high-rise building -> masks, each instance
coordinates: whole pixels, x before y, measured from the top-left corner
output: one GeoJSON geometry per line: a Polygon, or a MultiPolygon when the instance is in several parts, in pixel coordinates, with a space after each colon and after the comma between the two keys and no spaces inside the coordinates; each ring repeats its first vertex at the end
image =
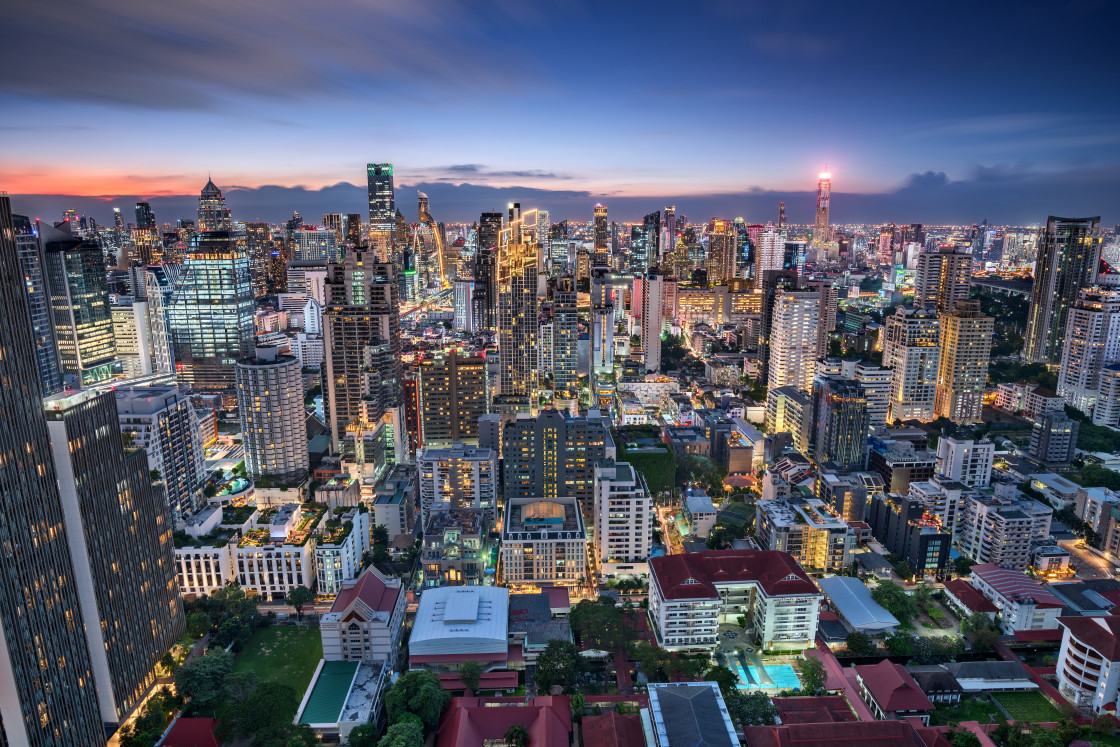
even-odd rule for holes
{"type": "Polygon", "coordinates": [[[465,356],[454,350],[447,353],[439,353],[416,364],[418,392],[418,414],[420,441],[425,448],[446,448],[457,442],[471,444],[478,444],[478,419],[489,412],[489,384],[486,360],[480,356],[465,356]]]}
{"type": "Polygon", "coordinates": [[[614,311],[611,307],[596,307],[591,310],[590,369],[590,379],[593,384],[596,377],[611,378],[614,370],[614,338],[615,334],[614,311]]]}
{"type": "Polygon", "coordinates": [[[537,391],[537,371],[534,363],[537,340],[537,245],[520,242],[520,222],[515,222],[503,234],[497,260],[497,323],[500,371],[499,394],[507,404],[517,403],[521,406],[530,406],[537,391]]]}
{"type": "MultiPolygon", "coordinates": [[[[176,579],[172,527],[163,493],[153,483],[146,454],[140,451],[125,455],[113,392],[95,389],[57,394],[45,401],[47,426],[58,479],[64,519],[62,528],[74,561],[74,575],[102,720],[107,723],[121,723],[138,705],[155,680],[155,666],[184,630],[183,610],[176,579]]],[[[27,536],[42,538],[42,530],[27,536]]],[[[73,742],[77,744],[98,744],[102,742],[73,742]]]]}
{"type": "Polygon", "coordinates": [[[571,276],[565,276],[557,279],[553,294],[553,347],[552,351],[553,377],[553,387],[557,397],[569,400],[577,399],[579,394],[578,341],[577,288],[575,278],[571,276]]]}
{"type": "Polygon", "coordinates": [[[279,354],[278,348],[257,346],[254,355],[238,361],[236,369],[238,408],[242,429],[246,470],[255,482],[265,479],[283,484],[295,484],[307,477],[309,469],[308,439],[300,363],[297,357],[279,354]]]}
{"type": "Polygon", "coordinates": [[[728,220],[713,220],[708,237],[709,241],[707,266],[709,283],[716,285],[725,284],[737,276],[737,233],[733,222],[728,220]]]}
{"type": "Polygon", "coordinates": [[[772,270],[776,271],[793,269],[785,265],[785,231],[776,228],[771,224],[767,224],[766,229],[759,233],[756,242],[754,277],[761,280],[764,272],[772,270]]]}
{"type": "Polygon", "coordinates": [[[941,354],[935,396],[934,417],[945,417],[957,423],[978,422],[981,418],[984,390],[986,386],[994,319],[981,313],[979,301],[958,301],[950,312],[941,314],[941,354]]]}
{"type": "Polygon", "coordinates": [[[641,340],[644,357],[643,370],[650,372],[659,372],[661,368],[661,343],[664,279],[659,269],[655,267],[646,274],[641,285],[641,340]]]}
{"type": "MultiPolygon", "coordinates": [[[[391,243],[394,239],[396,212],[394,190],[393,165],[388,163],[381,164],[367,163],[367,172],[369,216],[370,232],[374,237],[391,243]]],[[[398,236],[397,240],[403,241],[406,237],[398,236]]]]}
{"type": "Polygon", "coordinates": [[[951,310],[956,301],[968,300],[973,261],[973,257],[967,248],[954,245],[942,245],[935,250],[919,252],[916,260],[915,287],[913,306],[920,308],[936,309],[939,313],[951,310]]]}
{"type": "Polygon", "coordinates": [[[1104,289],[1082,289],[1067,314],[1067,324],[1058,377],[1057,393],[1069,405],[1085,413],[1093,413],[1100,389],[1102,372],[1106,366],[1120,362],[1120,291],[1104,289]]]}
{"type": "Polygon", "coordinates": [[[180,276],[173,289],[167,311],[169,335],[180,385],[196,392],[222,392],[232,404],[234,398],[236,362],[250,354],[255,343],[254,302],[248,256],[237,244],[230,233],[217,231],[194,235],[180,276]]]}
{"type": "Polygon", "coordinates": [[[816,291],[794,291],[784,290],[777,293],[774,304],[772,330],[769,343],[770,351],[769,360],[768,383],[770,390],[790,385],[810,391],[815,371],[814,366],[818,351],[819,295],[816,291]]]}
{"type": "Polygon", "coordinates": [[[339,258],[339,248],[336,231],[332,229],[301,229],[293,232],[292,241],[292,249],[289,260],[293,262],[336,262],[339,258]]]}
{"type": "Polygon", "coordinates": [[[1032,429],[1029,453],[1033,459],[1049,467],[1064,467],[1069,465],[1076,456],[1077,439],[1080,423],[1062,412],[1043,412],[1035,415],[1032,429]]]}
{"type": "Polygon", "coordinates": [[[474,287],[472,298],[472,314],[477,331],[495,330],[497,326],[497,271],[498,251],[497,247],[483,248],[480,243],[480,247],[476,252],[473,263],[474,287]]]}
{"type": "Polygon", "coordinates": [[[1099,217],[1074,219],[1049,216],[1045,230],[1039,236],[1026,339],[1023,356],[1028,362],[1058,363],[1064,345],[1063,338],[1066,331],[1068,310],[1074,303],[1080,290],[1094,284],[1097,276],[1102,240],[1099,217]]]}
{"type": "MultiPolygon", "coordinates": [[[[6,456],[0,462],[0,513],[4,515],[5,551],[0,571],[0,681],[4,682],[0,705],[0,744],[48,747],[65,744],[98,745],[105,742],[90,654],[86,642],[73,558],[66,533],[64,511],[42,403],[43,392],[36,370],[27,363],[36,357],[36,342],[27,315],[27,286],[21,273],[0,273],[0,377],[6,384],[0,388],[0,449],[6,456]]],[[[11,269],[20,263],[8,197],[0,193],[0,264],[11,269]]]]}
{"type": "Polygon", "coordinates": [[[493,449],[454,443],[445,448],[425,448],[417,457],[422,517],[425,526],[435,507],[439,512],[469,510],[482,511],[486,518],[486,524],[491,527],[495,520],[498,501],[498,455],[493,449]]]}
{"type": "Polygon", "coordinates": [[[150,338],[150,350],[153,371],[162,374],[175,374],[174,356],[170,333],[169,309],[174,285],[178,279],[181,265],[164,266],[153,265],[144,268],[142,275],[149,311],[148,315],[150,338]]]}
{"type": "Polygon", "coordinates": [[[815,379],[813,392],[814,398],[814,460],[819,464],[831,461],[845,471],[861,470],[865,467],[869,433],[867,396],[861,384],[852,379],[833,376],[820,376],[815,379]]]}
{"type": "Polygon", "coordinates": [[[831,241],[830,214],[831,175],[827,170],[819,175],[815,225],[813,235],[813,245],[818,248],[831,241]]]}
{"type": "Polygon", "coordinates": [[[769,270],[762,273],[755,281],[761,284],[762,296],[760,307],[759,332],[759,367],[762,372],[769,372],[770,344],[773,326],[773,318],[776,298],[779,291],[795,289],[797,284],[797,272],[782,270],[769,270]]]}
{"type": "Polygon", "coordinates": [[[478,249],[494,249],[498,247],[503,223],[503,216],[501,212],[497,211],[483,212],[480,216],[478,235],[478,249]]]}
{"type": "Polygon", "coordinates": [[[611,235],[606,206],[597,203],[593,209],[593,236],[594,254],[592,261],[592,266],[605,266],[609,264],[609,256],[611,235]]]}
{"type": "Polygon", "coordinates": [[[453,282],[453,305],[454,313],[453,328],[457,331],[473,333],[478,332],[477,320],[475,316],[474,299],[475,280],[459,278],[453,282]]]}
{"type": "Polygon", "coordinates": [[[29,218],[14,214],[13,221],[15,243],[27,290],[27,312],[32,326],[35,348],[35,362],[44,396],[48,396],[61,390],[62,384],[52,318],[52,310],[45,272],[45,258],[37,235],[29,218]]]}
{"type": "Polygon", "coordinates": [[[644,274],[650,267],[659,266],[660,262],[661,242],[661,216],[659,210],[644,216],[641,225],[635,227],[637,241],[632,241],[630,271],[636,275],[644,274]]]}
{"type": "MultiPolygon", "coordinates": [[[[644,477],[628,463],[617,463],[609,458],[598,463],[595,468],[595,501],[594,524],[595,549],[601,566],[613,566],[644,562],[650,555],[655,515],[651,498],[644,477]]],[[[614,571],[605,567],[603,573],[609,573],[614,571]]]]}
{"type": "Polygon", "coordinates": [[[404,442],[402,406],[400,344],[400,315],[398,291],[393,265],[377,262],[375,250],[349,250],[342,262],[328,265],[326,306],[323,313],[324,359],[324,408],[331,430],[332,441],[338,449],[349,425],[375,426],[385,417],[398,416],[394,423],[394,448],[397,453],[404,442]]]}
{"type": "Polygon", "coordinates": [[[990,484],[995,452],[995,444],[985,439],[979,440],[954,436],[943,436],[937,442],[938,468],[938,475],[950,481],[960,483],[971,488],[987,488],[990,484]]]}
{"type": "Polygon", "coordinates": [[[103,252],[96,240],[82,241],[70,234],[70,224],[51,227],[40,224],[39,233],[42,244],[60,370],[64,387],[80,388],[105,380],[120,372],[120,365],[117,361],[103,252]]]}
{"type": "Polygon", "coordinates": [[[886,321],[883,361],[892,371],[891,389],[887,417],[888,421],[905,420],[932,421],[941,349],[939,344],[940,322],[935,310],[900,306],[886,321]]]}
{"type": "Polygon", "coordinates": [[[345,230],[345,241],[354,246],[358,246],[362,240],[362,222],[360,214],[346,213],[345,230]]]}
{"type": "Polygon", "coordinates": [[[341,213],[327,213],[323,215],[323,228],[334,232],[336,239],[336,244],[340,245],[344,242],[343,217],[341,213]]]}
{"type": "Polygon", "coordinates": [[[225,199],[220,189],[209,179],[200,194],[197,213],[198,218],[197,229],[200,233],[214,231],[233,231],[233,224],[231,214],[225,203],[225,199]]]}
{"type": "Polygon", "coordinates": [[[122,375],[127,378],[150,375],[153,371],[151,349],[149,309],[146,300],[130,300],[130,297],[118,297],[118,303],[111,307],[112,326],[117,357],[120,364],[122,375]]]}
{"type": "Polygon", "coordinates": [[[155,230],[157,226],[154,214],[148,202],[136,202],[134,211],[136,223],[135,228],[141,230],[155,230]]]}

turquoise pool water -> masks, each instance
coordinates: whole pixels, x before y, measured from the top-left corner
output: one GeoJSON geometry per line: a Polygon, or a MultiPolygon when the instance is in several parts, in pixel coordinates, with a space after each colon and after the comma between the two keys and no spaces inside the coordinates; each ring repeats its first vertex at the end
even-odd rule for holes
{"type": "Polygon", "coordinates": [[[739,689],[769,689],[790,690],[799,689],[801,684],[792,666],[784,664],[764,666],[765,676],[756,667],[736,665],[734,668],[740,679],[739,689]]]}
{"type": "Polygon", "coordinates": [[[222,492],[222,494],[235,494],[241,492],[249,487],[248,479],[237,477],[229,482],[222,492]]]}

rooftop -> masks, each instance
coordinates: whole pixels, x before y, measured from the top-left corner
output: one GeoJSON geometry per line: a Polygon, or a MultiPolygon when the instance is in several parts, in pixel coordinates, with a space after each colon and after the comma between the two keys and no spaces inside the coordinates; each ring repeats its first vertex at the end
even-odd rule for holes
{"type": "Polygon", "coordinates": [[[504,734],[512,726],[521,725],[529,732],[529,743],[534,747],[568,747],[572,728],[569,698],[564,696],[538,696],[526,703],[524,698],[453,698],[451,705],[441,716],[434,735],[436,747],[483,747],[504,742],[504,734]]]}
{"type": "Polygon", "coordinates": [[[312,686],[312,691],[300,717],[300,724],[333,724],[338,722],[360,663],[348,661],[324,661],[317,677],[312,686]]]}
{"type": "Polygon", "coordinates": [[[999,609],[969,583],[962,579],[954,579],[945,583],[945,589],[950,593],[972,612],[983,612],[994,616],[999,609]]]}
{"type": "Polygon", "coordinates": [[[546,646],[549,640],[571,640],[570,626],[566,618],[553,619],[550,595],[543,591],[535,594],[513,594],[509,595],[508,627],[509,633],[526,633],[526,645],[546,646]]]}
{"type": "Polygon", "coordinates": [[[506,501],[503,528],[503,539],[513,539],[512,534],[531,535],[517,539],[559,539],[561,533],[577,533],[582,536],[584,531],[582,516],[577,499],[573,497],[562,498],[515,498],[506,501]]]}
{"type": "Polygon", "coordinates": [[[739,747],[739,742],[719,689],[715,683],[703,682],[683,684],[650,683],[648,693],[651,715],[659,744],[687,747],[698,745],[705,747],[739,747]]]}
{"type": "Polygon", "coordinates": [[[879,663],[871,665],[860,665],[855,667],[857,675],[861,678],[865,687],[884,712],[913,711],[934,710],[933,705],[902,665],[885,659],[879,663]]]}
{"type": "Polygon", "coordinates": [[[1058,619],[1059,626],[1067,628],[1072,636],[1082,643],[1089,646],[1101,655],[1107,662],[1115,662],[1120,661],[1120,616],[1114,615],[1103,617],[1062,617],[1058,619]]]}
{"type": "Polygon", "coordinates": [[[873,630],[885,630],[897,627],[900,623],[892,614],[872,599],[871,592],[858,578],[836,576],[819,579],[817,583],[821,590],[830,600],[834,608],[854,627],[873,630]]]}
{"type": "Polygon", "coordinates": [[[345,581],[331,608],[330,613],[340,613],[348,609],[355,600],[360,600],[374,612],[380,612],[390,616],[396,606],[398,595],[402,592],[399,583],[392,584],[372,566],[366,569],[355,581],[345,581]]]}
{"type": "Polygon", "coordinates": [[[973,566],[971,569],[973,576],[980,578],[1002,596],[1012,601],[1021,602],[1025,600],[1033,600],[1036,606],[1040,608],[1055,607],[1060,608],[1064,606],[1063,602],[1050,592],[1040,583],[1031,579],[1021,572],[1007,569],[990,563],[973,566]]]}
{"type": "Polygon", "coordinates": [[[719,597],[715,584],[758,582],[767,595],[816,595],[820,593],[802,568],[787,552],[748,549],[750,550],[712,550],[695,553],[668,555],[648,560],[652,576],[665,599],[706,599],[719,597]]]}
{"type": "Polygon", "coordinates": [[[860,745],[873,745],[877,747],[937,747],[949,745],[949,741],[931,729],[922,729],[922,733],[931,732],[930,741],[926,741],[912,724],[906,721],[888,720],[884,721],[837,723],[798,723],[775,726],[754,726],[743,729],[746,740],[751,747],[792,747],[802,745],[848,747],[856,747],[860,745]]]}
{"type": "Polygon", "coordinates": [[[488,586],[464,586],[460,587],[441,587],[425,590],[421,596],[410,640],[410,653],[414,656],[437,656],[466,653],[504,653],[507,648],[507,635],[509,619],[510,597],[508,589],[488,586]]]}

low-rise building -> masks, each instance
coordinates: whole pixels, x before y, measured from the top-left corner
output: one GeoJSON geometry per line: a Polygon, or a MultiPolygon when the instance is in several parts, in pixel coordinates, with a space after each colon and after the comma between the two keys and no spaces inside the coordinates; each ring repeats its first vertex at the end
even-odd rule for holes
{"type": "Polygon", "coordinates": [[[204,536],[196,539],[185,535],[176,534],[175,556],[177,567],[177,577],[180,593],[187,599],[209,595],[221,589],[234,578],[233,563],[233,552],[236,546],[227,535],[215,536],[204,536]]]}
{"type": "Polygon", "coordinates": [[[1075,574],[1075,570],[1071,566],[1071,553],[1066,549],[1060,546],[1053,540],[1034,544],[1031,549],[1029,568],[1037,575],[1049,579],[1057,579],[1069,577],[1075,574]]]}
{"type": "Polygon", "coordinates": [[[1091,708],[1095,713],[1114,711],[1120,696],[1120,615],[1101,617],[1062,617],[1057,620],[1062,630],[1062,639],[1056,670],[1060,693],[1078,706],[1091,708]]]}
{"type": "Polygon", "coordinates": [[[925,448],[918,448],[912,441],[888,438],[884,439],[872,437],[868,457],[868,470],[879,474],[883,480],[886,492],[907,494],[911,482],[928,480],[936,474],[937,456],[925,448]]]}
{"type": "Polygon", "coordinates": [[[531,594],[510,594],[509,599],[508,640],[512,647],[520,647],[526,665],[534,665],[552,640],[573,641],[570,625],[566,617],[560,617],[553,613],[548,590],[531,594]]]}
{"type": "Polygon", "coordinates": [[[819,579],[816,583],[826,597],[831,608],[839,617],[840,621],[848,631],[878,635],[890,633],[898,627],[899,621],[888,611],[872,599],[871,592],[860,579],[846,576],[833,576],[819,579]]]}
{"type": "Polygon", "coordinates": [[[362,483],[362,501],[371,506],[374,513],[373,524],[385,526],[391,542],[398,535],[413,535],[418,511],[419,489],[418,473],[414,465],[395,464],[379,484],[362,483]]]}
{"type": "Polygon", "coordinates": [[[1075,499],[1075,509],[1076,515],[1098,534],[1103,535],[1107,533],[1111,519],[1111,509],[1120,505],[1120,497],[1113,491],[1103,487],[1082,488],[1078,487],[1075,499]]]}
{"type": "Polygon", "coordinates": [[[233,552],[234,570],[238,582],[246,592],[258,595],[267,600],[276,601],[284,599],[293,588],[301,585],[311,589],[315,588],[317,578],[314,551],[316,544],[314,534],[326,521],[326,508],[315,504],[287,504],[281,507],[261,512],[256,526],[243,534],[233,552]]]}
{"type": "Polygon", "coordinates": [[[682,507],[685,519],[689,524],[691,536],[702,538],[707,538],[714,527],[717,519],[717,513],[711,498],[700,488],[687,488],[684,492],[682,507]]]}
{"type": "Polygon", "coordinates": [[[718,745],[722,747],[739,747],[738,731],[731,718],[718,685],[712,682],[690,683],[650,683],[648,690],[650,716],[654,741],[649,747],[677,747],[696,745],[718,745]]]}
{"type": "Polygon", "coordinates": [[[507,498],[503,518],[499,569],[501,582],[510,586],[562,585],[571,586],[583,584],[587,581],[587,536],[578,499],[574,497],[555,498],[507,498]]]}
{"type": "Polygon", "coordinates": [[[997,608],[996,619],[1005,635],[1011,635],[1018,631],[1054,630],[1058,627],[1058,618],[1063,608],[1063,603],[1040,583],[1019,572],[988,563],[971,567],[971,585],[997,608]]]}
{"type": "Polygon", "coordinates": [[[792,498],[784,500],[760,501],[756,504],[756,533],[762,549],[788,552],[805,569],[818,573],[842,571],[849,566],[851,552],[855,545],[855,536],[848,524],[819,499],[805,499],[792,498]]]}
{"type": "Polygon", "coordinates": [[[802,649],[811,646],[816,633],[822,595],[805,572],[788,553],[758,550],[722,550],[664,556],[650,559],[651,576],[649,598],[649,611],[659,645],[669,650],[680,651],[713,652],[717,644],[717,627],[722,622],[735,622],[741,615],[747,618],[750,635],[766,649],[802,649]]]}
{"type": "Polygon", "coordinates": [[[885,659],[877,664],[855,666],[856,677],[861,697],[878,720],[901,720],[913,717],[920,719],[923,724],[928,724],[930,715],[935,709],[933,704],[902,665],[885,659]]]}
{"type": "Polygon", "coordinates": [[[464,661],[476,661],[487,671],[506,668],[510,658],[508,635],[509,590],[501,587],[485,586],[429,588],[422,593],[409,641],[409,668],[429,670],[438,673],[456,673],[464,661]]]}
{"type": "Polygon", "coordinates": [[[313,676],[295,717],[295,723],[306,725],[325,743],[346,743],[351,732],[359,726],[371,723],[379,727],[383,696],[389,685],[390,668],[379,662],[321,660],[313,676]]]}
{"type": "Polygon", "coordinates": [[[420,563],[422,588],[482,584],[490,551],[488,546],[485,518],[482,511],[471,509],[447,509],[433,512],[425,528],[420,563]]]}
{"type": "Polygon", "coordinates": [[[385,577],[371,565],[356,579],[347,580],[342,585],[330,611],[320,618],[320,630],[324,659],[328,661],[348,661],[381,662],[391,670],[398,666],[401,653],[401,636],[406,604],[406,595],[399,579],[385,577]]]}

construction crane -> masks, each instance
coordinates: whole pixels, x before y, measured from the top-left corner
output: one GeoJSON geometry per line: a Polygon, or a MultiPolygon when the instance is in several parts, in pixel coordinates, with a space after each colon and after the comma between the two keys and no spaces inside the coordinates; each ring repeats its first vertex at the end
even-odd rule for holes
{"type": "Polygon", "coordinates": [[[445,274],[444,259],[444,238],[438,224],[431,215],[429,207],[429,198],[427,194],[418,191],[418,213],[419,223],[428,227],[434,237],[436,248],[439,280],[441,288],[447,288],[451,285],[445,274]]]}

